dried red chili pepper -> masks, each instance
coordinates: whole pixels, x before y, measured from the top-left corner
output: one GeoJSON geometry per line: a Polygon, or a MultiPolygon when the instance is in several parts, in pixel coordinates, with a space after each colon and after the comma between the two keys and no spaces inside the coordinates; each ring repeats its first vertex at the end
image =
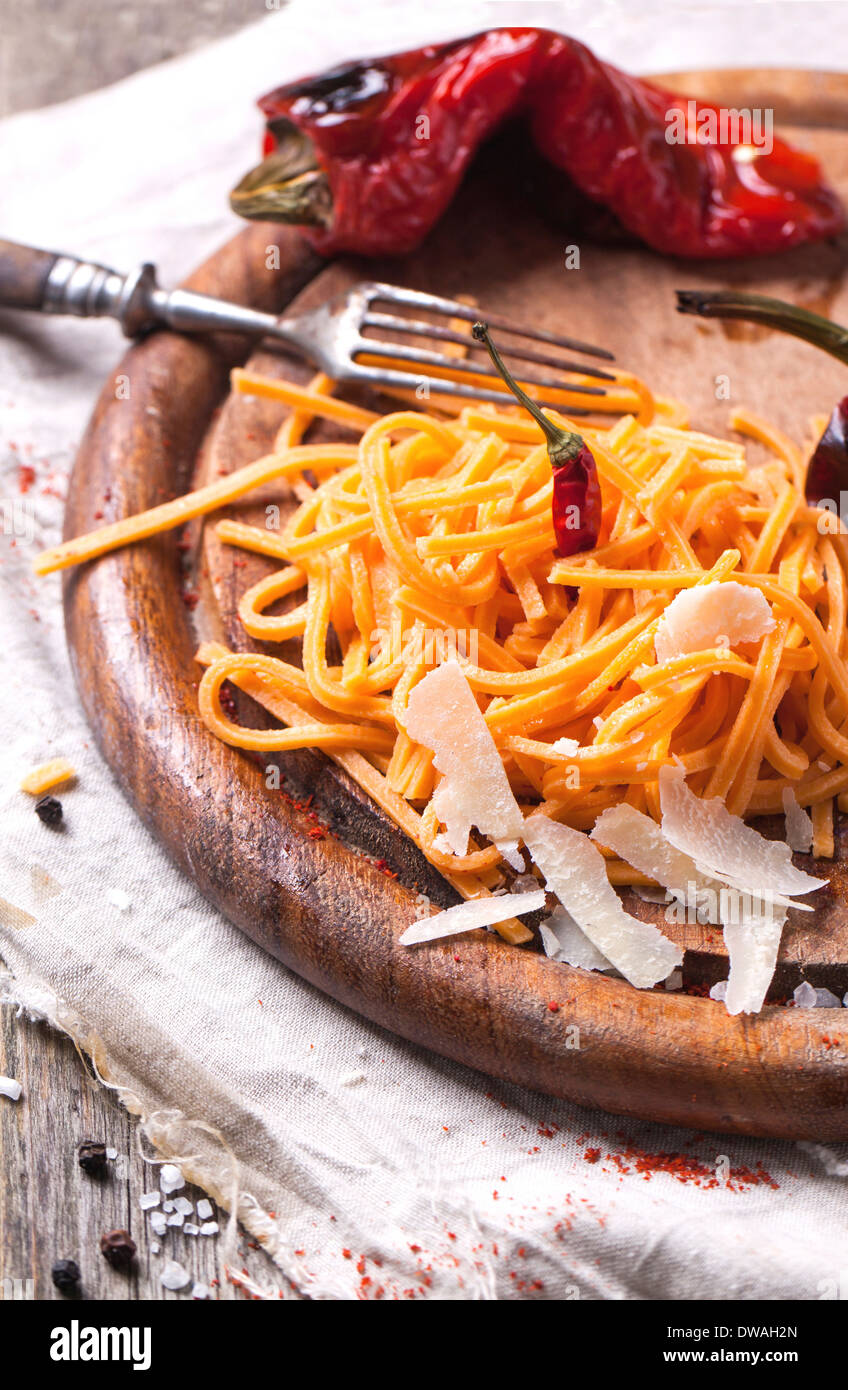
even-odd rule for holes
{"type": "MultiPolygon", "coordinates": [[[[677,291],[678,312],[709,318],[731,318],[757,323],[802,339],[848,365],[848,330],[820,315],[778,299],[736,291],[709,292],[677,291]]],[[[826,428],[809,461],[805,485],[805,498],[812,506],[827,501],[839,505],[842,493],[848,490],[848,395],[834,407],[826,428]]]]}
{"type": "Polygon", "coordinates": [[[823,182],[818,161],[774,138],[771,149],[722,140],[721,109],[675,95],[599,61],[584,45],[553,32],[528,28],[500,28],[464,40],[343,67],[276,89],[259,102],[267,120],[266,161],[247,176],[232,194],[233,209],[245,216],[310,225],[309,238],[323,255],[345,251],[374,255],[405,253],[415,247],[444,212],[479,144],[510,117],[524,118],[539,152],[593,199],[611,209],[628,229],[659,251],[684,256],[708,257],[761,254],[836,234],[844,223],[838,196],[823,182]]]}
{"type": "Polygon", "coordinates": [[[472,330],[473,337],[485,345],[496,369],[511,391],[539,424],[544,434],[553,472],[552,517],[558,553],[564,557],[593,548],[597,542],[600,526],[602,509],[601,494],[595,459],[581,435],[558,427],[521,388],[506,367],[493,343],[486,324],[474,323],[472,330]]]}

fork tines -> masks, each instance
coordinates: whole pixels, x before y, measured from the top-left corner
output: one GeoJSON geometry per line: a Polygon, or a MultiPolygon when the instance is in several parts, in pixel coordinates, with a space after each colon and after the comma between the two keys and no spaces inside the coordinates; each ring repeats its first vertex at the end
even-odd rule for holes
{"type": "MultiPolygon", "coordinates": [[[[375,281],[358,287],[362,310],[359,326],[460,345],[473,351],[475,345],[469,337],[450,326],[383,312],[371,307],[380,304],[416,309],[425,313],[472,322],[483,317],[491,328],[534,342],[611,361],[615,358],[608,350],[542,329],[530,328],[499,315],[492,315],[454,300],[375,281]]],[[[383,338],[360,337],[355,350],[356,354],[373,353],[421,368],[491,377],[491,366],[383,338]]],[[[577,362],[521,344],[503,345],[503,355],[561,372],[614,383],[615,375],[591,364],[577,362]]],[[[432,390],[500,404],[511,398],[504,391],[475,388],[438,375],[425,379],[432,390]]],[[[605,396],[604,387],[521,372],[521,381],[544,392],[552,389],[590,396],[605,396]]],[[[366,373],[376,382],[378,374],[387,385],[409,385],[410,370],[392,371],[382,367],[363,367],[357,362],[357,374],[366,373]]],[[[562,406],[562,402],[541,400],[543,404],[562,406]]],[[[572,409],[571,414],[588,413],[572,409]]]]}

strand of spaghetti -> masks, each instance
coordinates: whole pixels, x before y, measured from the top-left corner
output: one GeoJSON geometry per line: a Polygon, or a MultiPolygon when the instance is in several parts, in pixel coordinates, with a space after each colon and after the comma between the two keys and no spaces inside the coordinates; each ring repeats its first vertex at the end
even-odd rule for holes
{"type": "MultiPolygon", "coordinates": [[[[283,561],[288,560],[280,536],[272,534],[267,530],[227,518],[219,521],[215,527],[215,536],[223,543],[283,561]]],[[[305,571],[298,571],[303,575],[302,582],[306,582],[305,571]]]]}
{"type": "Polygon", "coordinates": [[[220,688],[233,672],[241,670],[256,671],[259,658],[251,654],[230,654],[215,661],[204,671],[198,689],[198,709],[207,727],[221,739],[232,746],[255,750],[285,750],[308,747],[351,747],[390,752],[391,742],[385,731],[361,724],[336,724],[310,723],[279,730],[250,729],[236,724],[226,717],[220,705],[220,688]]]}
{"type": "Polygon", "coordinates": [[[371,412],[334,397],[280,378],[271,378],[237,367],[231,372],[231,385],[233,390],[239,393],[280,401],[313,417],[326,418],[360,433],[380,417],[371,412]]]}
{"type": "Polygon", "coordinates": [[[820,662],[825,669],[848,717],[848,672],[827,636],[815,614],[795,595],[789,593],[775,582],[762,579],[758,576],[738,573],[738,582],[758,588],[766,597],[789,613],[799,625],[818,655],[820,662]]]}
{"type": "Polygon", "coordinates": [[[353,694],[329,676],[326,654],[326,645],[330,618],[331,598],[328,571],[325,562],[317,562],[310,578],[307,603],[308,607],[303,642],[303,659],[304,675],[310,691],[315,699],[338,712],[391,724],[393,720],[389,701],[381,697],[353,694]]]}
{"type": "Polygon", "coordinates": [[[112,523],[41,553],[32,564],[36,573],[42,575],[87,561],[128,544],[183,525],[188,520],[215,510],[263,484],[278,479],[295,477],[307,469],[335,468],[348,464],[357,454],[351,446],[334,445],[330,446],[299,446],[285,455],[269,455],[195,491],[128,518],[112,523]]]}
{"type": "Polygon", "coordinates": [[[254,637],[267,640],[282,641],[294,636],[302,635],[305,624],[307,607],[304,603],[282,616],[267,616],[263,611],[267,605],[302,588],[306,582],[306,575],[294,566],[280,572],[276,572],[259,581],[245,592],[239,601],[238,610],[239,617],[247,632],[254,637]]]}

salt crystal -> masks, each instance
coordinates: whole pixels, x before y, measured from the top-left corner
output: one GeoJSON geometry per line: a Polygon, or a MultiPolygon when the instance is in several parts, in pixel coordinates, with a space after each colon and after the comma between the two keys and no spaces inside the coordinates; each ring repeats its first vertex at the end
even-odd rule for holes
{"type": "Polygon", "coordinates": [[[151,1254],[156,1255],[160,1254],[161,1247],[158,1242],[150,1242],[149,1249],[151,1254]]]}
{"type": "Polygon", "coordinates": [[[208,1221],[201,1225],[200,1230],[200,1234],[209,1236],[218,1234],[220,1228],[218,1222],[214,1221],[208,1221]]]}
{"type": "Polygon", "coordinates": [[[516,893],[531,892],[537,890],[540,886],[533,874],[519,874],[510,886],[509,892],[516,893]]]}
{"type": "Polygon", "coordinates": [[[116,1148],[112,1147],[107,1147],[105,1151],[107,1159],[111,1160],[115,1160],[118,1156],[118,1152],[116,1148]]]}
{"type": "Polygon", "coordinates": [[[202,1220],[207,1220],[211,1218],[214,1210],[211,1202],[205,1198],[201,1198],[196,1205],[196,1210],[198,1217],[202,1220]]]}
{"type": "Polygon", "coordinates": [[[197,1224],[186,1222],[183,1228],[184,1234],[192,1236],[198,1236],[200,1227],[197,1224]]]}
{"type": "MultiPolygon", "coordinates": [[[[364,1046],[357,1049],[356,1053],[357,1057],[363,1060],[367,1059],[368,1055],[367,1050],[364,1046]]],[[[199,1211],[199,1204],[198,1209],[199,1211]]]]}
{"type": "Polygon", "coordinates": [[[167,1220],[165,1214],[157,1209],[151,1212],[150,1222],[151,1228],[155,1234],[161,1236],[165,1234],[167,1226],[167,1220]]]}
{"type": "Polygon", "coordinates": [[[848,990],[843,997],[843,1007],[848,1007],[848,990]]]}
{"type": "Polygon", "coordinates": [[[171,1260],[164,1265],[160,1275],[160,1282],[167,1290],[178,1291],[186,1287],[191,1281],[191,1276],[178,1262],[171,1260]]]}
{"type": "Polygon", "coordinates": [[[681,968],[676,968],[670,974],[664,982],[664,987],[666,991],[678,991],[683,989],[683,978],[681,968]]]}
{"type": "Polygon", "coordinates": [[[813,1008],[817,1006],[817,992],[815,988],[805,981],[793,991],[793,997],[796,1007],[803,1008],[813,1008]]]}
{"type": "Polygon", "coordinates": [[[163,1208],[164,1212],[169,1213],[173,1212],[176,1209],[174,1200],[166,1200],[163,1204],[163,1208]]]}
{"type": "Polygon", "coordinates": [[[180,1196],[175,1199],[173,1205],[175,1211],[186,1216],[191,1214],[194,1210],[193,1203],[184,1197],[180,1196]]]}
{"type": "Polygon", "coordinates": [[[139,1198],[139,1205],[142,1210],[148,1210],[158,1206],[162,1195],[158,1192],[143,1193],[139,1198]]]}
{"type": "Polygon", "coordinates": [[[204,1300],[212,1298],[212,1292],[210,1287],[203,1283],[197,1282],[193,1285],[191,1294],[192,1298],[204,1300]]]}
{"type": "Polygon", "coordinates": [[[0,1094],[14,1101],[18,1100],[22,1093],[22,1086],[16,1079],[8,1077],[0,1076],[0,1094]]]}
{"type": "Polygon", "coordinates": [[[366,1080],[365,1074],[361,1071],[357,1072],[356,1071],[343,1074],[340,1078],[340,1085],[347,1087],[351,1087],[360,1084],[366,1080]]]}
{"type": "Polygon", "coordinates": [[[724,1002],[727,994],[728,981],[726,979],[717,982],[710,988],[709,997],[714,1000],[724,1002]]]}
{"type": "Polygon", "coordinates": [[[797,1007],[806,1008],[840,1008],[841,1004],[838,996],[828,989],[823,987],[814,987],[805,981],[795,989],[793,996],[797,1007]]]}
{"type": "Polygon", "coordinates": [[[839,997],[827,988],[820,987],[816,989],[817,999],[817,1007],[838,1008],[842,1006],[839,997]]]}
{"type": "Polygon", "coordinates": [[[182,1227],[186,1218],[181,1212],[175,1212],[167,1217],[167,1225],[170,1227],[182,1227]]]}
{"type": "Polygon", "coordinates": [[[121,911],[127,911],[131,905],[131,899],[127,893],[122,890],[113,888],[108,891],[107,898],[110,903],[121,911]]]}
{"type": "Polygon", "coordinates": [[[168,1193],[180,1190],[185,1186],[185,1181],[181,1169],[175,1164],[165,1163],[160,1170],[160,1187],[162,1191],[168,1193]]]}

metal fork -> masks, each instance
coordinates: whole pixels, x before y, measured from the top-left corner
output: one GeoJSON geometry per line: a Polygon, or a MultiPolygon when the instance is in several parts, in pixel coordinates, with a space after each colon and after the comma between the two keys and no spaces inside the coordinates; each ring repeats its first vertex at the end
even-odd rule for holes
{"type": "MultiPolygon", "coordinates": [[[[402,334],[477,350],[471,337],[448,325],[405,316],[404,309],[473,323],[484,312],[453,300],[380,282],[362,283],[339,300],[302,315],[279,317],[188,290],[159,288],[154,265],[144,264],[125,276],[99,264],[0,240],[0,306],[87,317],[107,315],[118,320],[127,336],[134,337],[160,325],[181,332],[234,332],[281,343],[337,381],[371,387],[421,388],[431,392],[499,404],[513,402],[507,392],[453,380],[451,374],[459,371],[486,378],[491,376],[491,365],[380,336],[366,336],[366,332],[402,334]],[[368,357],[386,359],[389,365],[367,361],[368,357]]],[[[557,405],[545,392],[566,390],[591,397],[606,395],[605,387],[567,379],[574,375],[605,381],[616,380],[608,371],[523,345],[505,344],[501,352],[519,361],[553,369],[566,379],[517,372],[541,405],[557,405]]],[[[539,329],[532,329],[486,311],[485,319],[492,328],[548,347],[613,361],[613,355],[605,349],[539,329]]],[[[568,413],[584,415],[590,411],[570,408],[568,413]]]]}

